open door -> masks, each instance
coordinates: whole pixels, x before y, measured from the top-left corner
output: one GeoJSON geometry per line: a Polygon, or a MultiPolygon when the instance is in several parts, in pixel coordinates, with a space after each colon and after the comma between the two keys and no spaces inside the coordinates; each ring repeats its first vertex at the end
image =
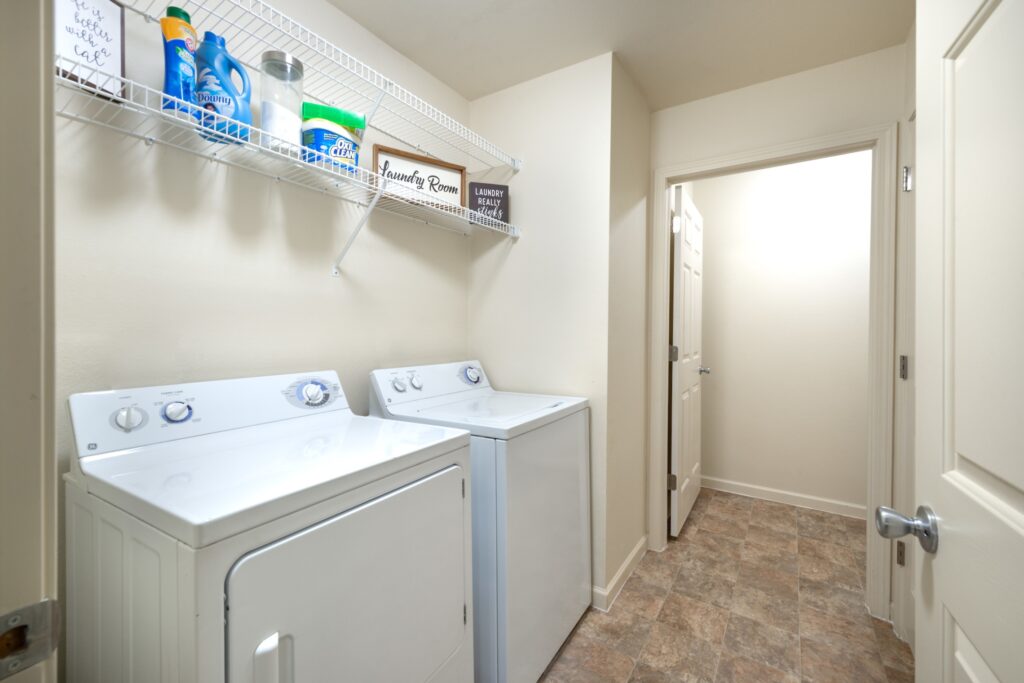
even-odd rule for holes
{"type": "Polygon", "coordinates": [[[938,517],[937,552],[924,554],[915,542],[917,681],[1024,681],[1024,452],[1024,271],[1020,159],[1024,156],[1024,0],[945,0],[918,3],[917,66],[917,287],[916,369],[916,490],[919,503],[930,507],[938,517]]]}
{"type": "Polygon", "coordinates": [[[693,202],[680,184],[671,190],[672,214],[672,262],[670,383],[669,450],[669,535],[678,536],[700,490],[701,434],[701,376],[708,370],[702,367],[702,293],[703,219],[693,202]]]}

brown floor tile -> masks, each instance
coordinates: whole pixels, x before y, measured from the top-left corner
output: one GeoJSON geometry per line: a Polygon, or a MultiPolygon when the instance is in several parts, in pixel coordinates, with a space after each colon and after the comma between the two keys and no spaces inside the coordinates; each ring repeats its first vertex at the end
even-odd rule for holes
{"type": "Polygon", "coordinates": [[[798,509],[798,534],[803,537],[813,538],[846,546],[846,538],[848,534],[847,528],[839,516],[812,510],[798,509]]]}
{"type": "Polygon", "coordinates": [[[648,637],[652,621],[626,610],[617,610],[607,613],[591,609],[585,616],[573,637],[581,636],[602,644],[635,660],[639,655],[648,637]]]}
{"type": "Polygon", "coordinates": [[[687,674],[674,674],[658,670],[644,664],[638,664],[635,668],[631,677],[628,683],[694,683],[703,680],[698,677],[687,674]]]}
{"type": "Polygon", "coordinates": [[[663,553],[646,553],[608,613],[589,611],[543,680],[553,683],[704,683],[771,682],[906,683],[914,679],[914,661],[909,647],[894,636],[890,624],[870,618],[864,604],[866,521],[727,493],[702,488],[679,538],[670,540],[663,553]]]}
{"type": "Polygon", "coordinates": [[[731,519],[735,521],[746,523],[750,521],[752,508],[750,505],[740,504],[733,502],[728,499],[716,497],[709,503],[705,514],[731,519]]]}
{"type": "Polygon", "coordinates": [[[634,667],[634,660],[627,656],[605,645],[577,632],[563,650],[548,672],[548,677],[560,682],[607,681],[627,683],[634,667]]]}
{"type": "Polygon", "coordinates": [[[755,565],[762,566],[795,575],[799,573],[799,563],[797,554],[746,542],[741,552],[741,560],[755,565]]]}
{"type": "Polygon", "coordinates": [[[754,524],[795,535],[798,529],[796,512],[793,507],[767,501],[755,501],[752,505],[750,520],[754,524]]]}
{"type": "Polygon", "coordinates": [[[798,538],[796,535],[761,526],[755,522],[750,524],[747,533],[747,541],[751,544],[760,546],[784,552],[797,553],[798,549],[798,538]]]}
{"type": "Polygon", "coordinates": [[[843,565],[821,558],[804,556],[799,559],[799,576],[814,580],[822,581],[853,590],[862,590],[864,587],[859,569],[853,565],[843,565]]]}
{"type": "Polygon", "coordinates": [[[714,491],[714,499],[727,502],[734,505],[741,506],[752,506],[757,499],[723,491],[714,491]]]}
{"type": "Polygon", "coordinates": [[[799,632],[799,603],[796,596],[788,597],[763,591],[752,587],[739,580],[734,590],[731,611],[737,614],[770,626],[776,627],[794,634],[799,632]]]}
{"type": "Polygon", "coordinates": [[[871,655],[839,650],[831,646],[811,640],[805,639],[801,643],[801,673],[804,680],[810,683],[887,683],[885,671],[877,653],[871,655]]]}
{"type": "Polygon", "coordinates": [[[914,657],[909,645],[896,636],[890,623],[877,619],[872,618],[874,630],[883,664],[887,667],[902,672],[914,672],[914,657]]]}
{"type": "Polygon", "coordinates": [[[648,583],[635,576],[628,579],[611,607],[611,612],[622,610],[630,612],[649,620],[655,620],[669,590],[648,583]]]}
{"type": "Polygon", "coordinates": [[[703,569],[700,564],[694,563],[679,571],[672,587],[673,591],[686,596],[711,603],[719,607],[728,609],[731,605],[734,586],[734,580],[726,575],[703,569]]]}
{"type": "Polygon", "coordinates": [[[682,633],[699,638],[717,646],[721,643],[729,617],[729,611],[706,602],[700,601],[672,592],[666,599],[657,621],[671,626],[682,633]]]}
{"type": "Polygon", "coordinates": [[[741,561],[737,581],[738,585],[743,585],[763,591],[767,593],[794,600],[798,598],[799,577],[796,575],[761,565],[748,562],[741,561]]]}
{"type": "Polygon", "coordinates": [[[838,649],[866,653],[873,653],[879,651],[874,630],[865,618],[851,619],[822,612],[806,606],[800,606],[799,632],[802,638],[813,640],[838,649]]]}
{"type": "Polygon", "coordinates": [[[716,683],[799,683],[799,679],[795,675],[789,674],[747,658],[723,653],[720,661],[716,678],[716,683]]]}
{"type": "Polygon", "coordinates": [[[824,540],[814,539],[801,536],[798,540],[798,554],[802,557],[813,557],[830,561],[847,566],[862,566],[861,558],[855,550],[842,545],[835,544],[824,540]]]}
{"type": "Polygon", "coordinates": [[[723,556],[733,560],[739,560],[743,545],[743,541],[731,538],[702,529],[695,536],[691,542],[696,547],[709,550],[719,556],[723,556]]]}
{"type": "Polygon", "coordinates": [[[885,667],[888,683],[915,683],[915,677],[913,672],[906,672],[897,670],[890,667],[885,667]]]}
{"type": "Polygon", "coordinates": [[[655,670],[691,681],[698,681],[702,683],[712,683],[716,673],[719,655],[718,649],[708,642],[681,632],[666,624],[657,623],[652,627],[650,636],[638,663],[655,670]]]}
{"type": "Polygon", "coordinates": [[[730,618],[725,637],[723,651],[732,654],[746,657],[756,662],[779,669],[787,673],[795,674],[800,671],[800,649],[799,638],[794,634],[733,613],[730,618]]]}
{"type": "Polygon", "coordinates": [[[740,540],[746,539],[748,525],[746,521],[741,521],[728,517],[720,516],[709,509],[707,513],[702,517],[698,524],[699,529],[724,536],[740,540]]]}
{"type": "Polygon", "coordinates": [[[666,589],[671,587],[679,567],[678,558],[662,553],[647,551],[634,571],[633,576],[641,579],[650,584],[666,589]]]}
{"type": "Polygon", "coordinates": [[[854,591],[828,583],[804,578],[800,578],[800,604],[829,614],[841,616],[852,619],[863,619],[867,614],[862,591],[854,591]]]}

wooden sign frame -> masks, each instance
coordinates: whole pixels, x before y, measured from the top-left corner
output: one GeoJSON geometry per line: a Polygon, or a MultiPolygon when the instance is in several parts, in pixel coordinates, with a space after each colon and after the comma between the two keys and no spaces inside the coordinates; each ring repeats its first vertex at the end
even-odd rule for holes
{"type": "MultiPolygon", "coordinates": [[[[449,202],[463,207],[467,206],[468,197],[467,188],[467,176],[466,167],[427,156],[379,144],[373,144],[373,173],[381,176],[379,158],[381,154],[395,157],[399,157],[423,166],[439,168],[458,173],[461,179],[458,202],[449,202]]],[[[438,202],[447,201],[442,198],[437,198],[438,202]]],[[[396,179],[392,181],[402,183],[396,179]]]]}

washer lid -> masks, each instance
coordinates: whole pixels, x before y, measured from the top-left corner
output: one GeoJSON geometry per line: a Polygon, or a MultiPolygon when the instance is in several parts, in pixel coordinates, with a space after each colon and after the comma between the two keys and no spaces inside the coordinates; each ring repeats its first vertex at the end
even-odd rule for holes
{"type": "Polygon", "coordinates": [[[346,411],[335,411],[82,458],[80,463],[88,491],[195,548],[210,544],[469,444],[468,434],[461,430],[356,416],[346,411]]]}
{"type": "Polygon", "coordinates": [[[587,405],[587,399],[572,397],[487,391],[446,403],[429,402],[404,404],[390,409],[395,417],[466,429],[475,435],[503,439],[508,439],[556,420],[566,415],[584,409],[587,405]]]}

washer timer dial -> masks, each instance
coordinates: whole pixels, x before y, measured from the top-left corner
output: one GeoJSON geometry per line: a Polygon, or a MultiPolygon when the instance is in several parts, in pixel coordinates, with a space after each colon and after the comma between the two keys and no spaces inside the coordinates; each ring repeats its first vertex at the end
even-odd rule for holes
{"type": "Polygon", "coordinates": [[[133,407],[126,407],[118,410],[114,416],[114,422],[120,429],[126,432],[130,432],[140,426],[144,420],[144,414],[139,408],[133,407]]]}
{"type": "Polygon", "coordinates": [[[472,384],[478,384],[481,379],[481,375],[479,370],[475,367],[471,366],[467,366],[464,371],[464,375],[466,380],[472,384]]]}

